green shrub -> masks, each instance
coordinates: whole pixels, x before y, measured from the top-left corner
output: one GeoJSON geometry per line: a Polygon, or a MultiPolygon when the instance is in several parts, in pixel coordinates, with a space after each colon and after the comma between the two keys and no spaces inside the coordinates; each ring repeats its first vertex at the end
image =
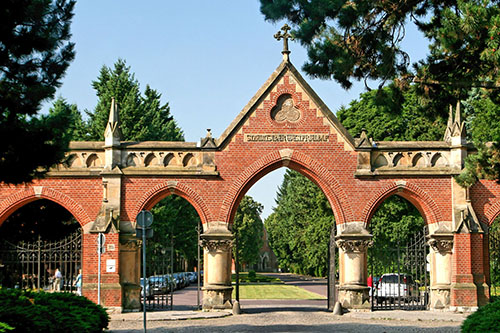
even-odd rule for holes
{"type": "Polygon", "coordinates": [[[462,324],[462,332],[500,332],[500,299],[494,302],[480,308],[476,312],[471,314],[467,318],[462,324]]]}
{"type": "Polygon", "coordinates": [[[99,332],[108,327],[109,317],[104,308],[92,302],[84,297],[69,293],[52,293],[25,291],[14,289],[0,289],[0,322],[4,322],[10,326],[15,328],[15,331],[35,332],[99,332]]]}
{"type": "Polygon", "coordinates": [[[256,281],[256,272],[253,270],[252,270],[248,272],[248,277],[249,281],[254,282],[256,281]]]}
{"type": "Polygon", "coordinates": [[[5,323],[1,322],[0,323],[0,331],[1,333],[9,331],[14,329],[14,328],[5,323]]]}

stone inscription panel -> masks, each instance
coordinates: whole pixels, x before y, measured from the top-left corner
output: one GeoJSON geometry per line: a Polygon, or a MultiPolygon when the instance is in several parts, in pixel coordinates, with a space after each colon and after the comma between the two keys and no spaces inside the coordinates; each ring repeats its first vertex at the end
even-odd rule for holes
{"type": "Polygon", "coordinates": [[[306,133],[308,134],[245,134],[244,138],[244,142],[291,142],[289,143],[298,142],[302,143],[305,142],[329,142],[329,134],[312,134],[306,133]]]}

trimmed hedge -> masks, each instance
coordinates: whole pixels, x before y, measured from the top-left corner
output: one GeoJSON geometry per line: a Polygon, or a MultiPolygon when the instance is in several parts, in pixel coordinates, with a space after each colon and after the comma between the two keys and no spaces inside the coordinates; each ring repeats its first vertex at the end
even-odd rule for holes
{"type": "Polygon", "coordinates": [[[0,321],[7,324],[15,329],[14,332],[102,332],[108,325],[109,321],[109,317],[104,308],[90,301],[87,298],[70,293],[53,293],[26,291],[15,289],[0,289],[0,321]]]}
{"type": "Polygon", "coordinates": [[[494,302],[480,308],[475,312],[468,316],[466,320],[462,324],[461,328],[463,332],[500,332],[500,299],[494,302]]]}

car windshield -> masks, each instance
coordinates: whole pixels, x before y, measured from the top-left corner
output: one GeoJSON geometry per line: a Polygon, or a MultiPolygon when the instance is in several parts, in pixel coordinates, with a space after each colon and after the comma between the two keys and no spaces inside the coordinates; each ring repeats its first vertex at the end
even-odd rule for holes
{"type": "MultiPolygon", "coordinates": [[[[382,283],[398,283],[398,275],[387,275],[382,277],[382,283]]],[[[400,282],[403,283],[412,283],[412,276],[402,275],[400,277],[400,282]]]]}
{"type": "Polygon", "coordinates": [[[161,277],[157,276],[155,277],[151,277],[150,276],[149,281],[153,283],[158,282],[162,282],[164,281],[164,277],[161,277]]]}

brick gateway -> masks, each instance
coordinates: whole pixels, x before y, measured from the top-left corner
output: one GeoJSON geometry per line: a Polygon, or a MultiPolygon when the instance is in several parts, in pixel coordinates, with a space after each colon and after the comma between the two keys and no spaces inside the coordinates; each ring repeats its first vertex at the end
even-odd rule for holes
{"type": "Polygon", "coordinates": [[[282,62],[219,138],[212,138],[210,132],[199,142],[122,142],[117,106],[113,102],[103,142],[74,142],[70,144],[69,163],[52,169],[46,178],[26,185],[15,186],[0,184],[0,224],[19,207],[38,199],[48,199],[65,207],[83,227],[83,294],[92,300],[97,301],[97,267],[96,240],[98,232],[106,232],[107,248],[102,260],[116,259],[116,270],[108,273],[102,264],[101,300],[104,306],[121,310],[133,310],[140,308],[140,248],[135,236],[135,217],[141,210],[150,208],[166,196],[176,194],[190,202],[198,212],[203,224],[204,265],[205,269],[203,303],[205,309],[231,307],[231,225],[240,200],[250,187],[263,176],[280,167],[287,167],[300,172],[320,187],[331,204],[337,225],[336,243],[339,248],[339,299],[346,308],[369,308],[366,255],[371,237],[368,228],[372,215],[385,199],[393,195],[402,196],[418,208],[428,226],[428,243],[431,247],[430,262],[430,308],[473,309],[488,302],[490,285],[488,243],[488,227],[500,213],[500,185],[492,181],[482,180],[467,190],[459,186],[453,178],[463,167],[465,157],[475,148],[467,143],[459,105],[452,111],[443,141],[423,142],[372,142],[363,132],[358,139],[352,137],[302,77],[289,60],[289,51],[285,46],[282,62]]]}

